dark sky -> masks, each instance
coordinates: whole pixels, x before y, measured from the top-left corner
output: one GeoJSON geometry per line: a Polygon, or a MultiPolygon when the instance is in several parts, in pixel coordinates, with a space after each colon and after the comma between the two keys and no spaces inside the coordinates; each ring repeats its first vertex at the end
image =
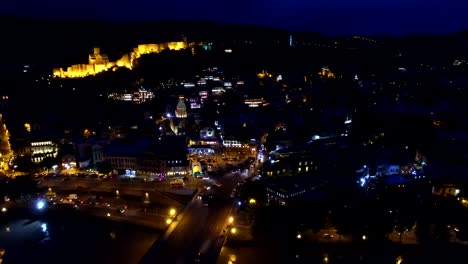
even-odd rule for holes
{"type": "Polygon", "coordinates": [[[468,29],[468,0],[235,0],[163,0],[83,0],[77,1],[55,0],[2,0],[0,7],[0,15],[12,15],[57,18],[74,18],[124,22],[130,21],[189,20],[261,25],[284,28],[292,30],[318,31],[323,33],[338,34],[378,34],[445,33],[456,32],[468,29]]]}

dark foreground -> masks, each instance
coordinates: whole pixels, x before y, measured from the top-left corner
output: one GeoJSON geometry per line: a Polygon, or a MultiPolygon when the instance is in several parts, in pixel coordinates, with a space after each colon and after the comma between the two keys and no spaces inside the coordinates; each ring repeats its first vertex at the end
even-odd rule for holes
{"type": "Polygon", "coordinates": [[[61,210],[55,210],[40,214],[32,214],[26,211],[9,212],[4,215],[0,215],[0,248],[5,249],[4,263],[14,264],[23,263],[65,263],[69,264],[76,263],[101,263],[128,264],[137,263],[159,236],[159,231],[120,222],[113,222],[105,218],[98,218],[82,214],[75,211],[61,210]]]}

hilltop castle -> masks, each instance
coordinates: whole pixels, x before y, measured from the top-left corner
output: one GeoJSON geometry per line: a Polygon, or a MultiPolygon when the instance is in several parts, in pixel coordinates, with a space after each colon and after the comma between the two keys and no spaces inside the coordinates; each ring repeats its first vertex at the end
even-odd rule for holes
{"type": "Polygon", "coordinates": [[[182,41],[178,42],[169,42],[157,44],[143,44],[139,45],[130,53],[126,54],[120,59],[115,62],[110,62],[108,56],[100,53],[100,48],[95,47],[92,54],[90,54],[88,64],[77,64],[67,67],[66,69],[60,68],[53,69],[53,76],[61,78],[78,78],[93,75],[117,67],[124,67],[132,69],[134,64],[134,60],[139,58],[142,54],[158,53],[164,50],[179,50],[187,48],[186,42],[182,41]]]}

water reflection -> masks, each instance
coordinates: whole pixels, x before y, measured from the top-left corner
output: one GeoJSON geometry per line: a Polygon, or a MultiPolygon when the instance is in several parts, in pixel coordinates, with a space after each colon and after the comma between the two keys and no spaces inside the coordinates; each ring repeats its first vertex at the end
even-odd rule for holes
{"type": "Polygon", "coordinates": [[[40,224],[41,230],[41,235],[42,239],[41,242],[47,241],[51,239],[49,233],[47,226],[47,223],[42,223],[40,224]]]}
{"type": "Polygon", "coordinates": [[[45,215],[38,216],[22,215],[10,217],[0,222],[0,248],[6,249],[4,263],[46,263],[50,264],[59,263],[73,264],[77,263],[102,263],[127,264],[138,263],[142,256],[155,241],[159,235],[158,231],[136,226],[109,221],[107,217],[95,218],[79,214],[59,213],[54,213],[50,211],[45,215]]]}

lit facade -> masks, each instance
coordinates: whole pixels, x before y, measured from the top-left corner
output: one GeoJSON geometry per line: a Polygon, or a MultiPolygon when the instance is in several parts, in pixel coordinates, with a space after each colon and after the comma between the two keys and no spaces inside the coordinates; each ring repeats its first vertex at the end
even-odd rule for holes
{"type": "Polygon", "coordinates": [[[180,98],[178,103],[176,107],[175,114],[176,117],[179,118],[186,118],[187,116],[187,112],[185,103],[183,98],[180,98]]]}
{"type": "Polygon", "coordinates": [[[143,54],[159,53],[163,50],[179,50],[187,48],[187,44],[183,41],[179,42],[169,42],[157,44],[144,44],[138,45],[131,53],[123,55],[121,59],[114,62],[110,62],[108,56],[100,53],[100,48],[94,48],[93,53],[89,55],[89,59],[88,64],[77,64],[67,67],[66,69],[60,68],[53,69],[53,76],[60,78],[79,78],[98,74],[99,73],[117,67],[124,67],[132,69],[134,64],[134,60],[139,58],[143,54]]]}
{"type": "Polygon", "coordinates": [[[38,142],[31,142],[31,158],[34,163],[38,163],[42,161],[44,158],[49,157],[56,158],[58,154],[58,148],[57,144],[56,144],[51,141],[42,141],[38,142]]]}

